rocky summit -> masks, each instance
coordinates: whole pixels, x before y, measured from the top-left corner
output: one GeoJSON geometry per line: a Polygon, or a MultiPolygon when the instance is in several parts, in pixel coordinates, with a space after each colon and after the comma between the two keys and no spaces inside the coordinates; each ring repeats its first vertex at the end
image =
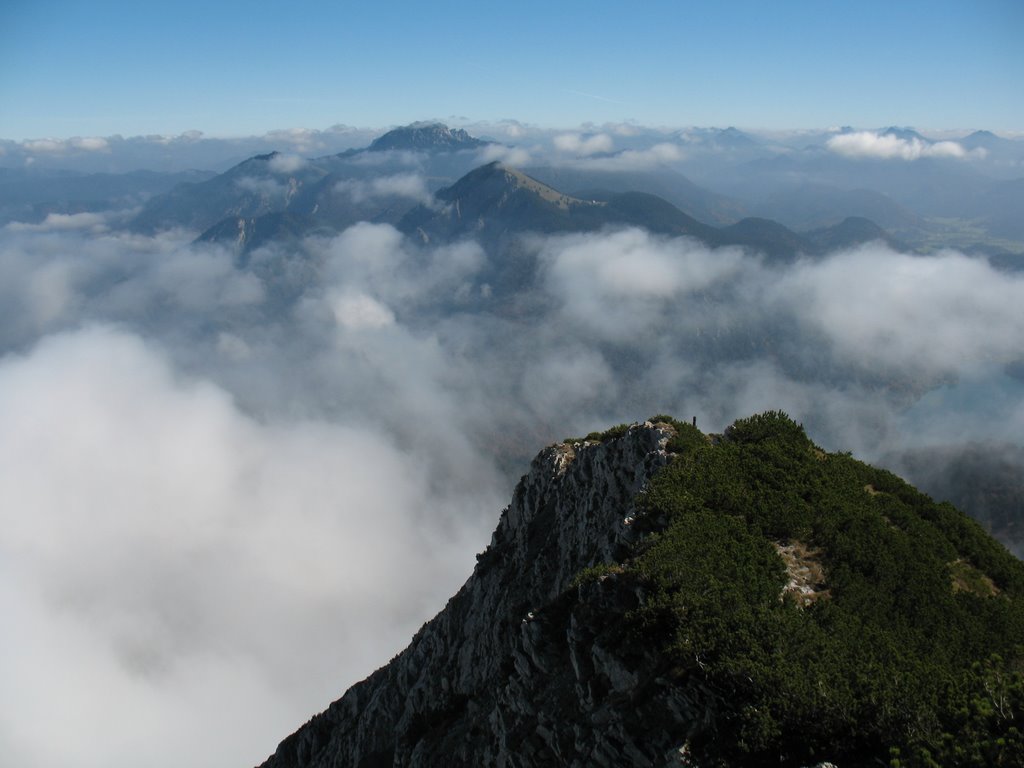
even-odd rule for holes
{"type": "Polygon", "coordinates": [[[548,447],[534,459],[469,580],[440,613],[416,634],[408,648],[282,742],[265,768],[380,768],[384,766],[482,766],[536,768],[543,766],[912,765],[1024,765],[1024,606],[1024,566],[961,513],[920,493],[892,474],[818,447],[784,414],[773,412],[737,421],[723,435],[704,435],[695,426],[663,416],[548,447]]]}
{"type": "Polygon", "coordinates": [[[473,137],[463,129],[452,129],[441,123],[419,122],[391,130],[374,140],[368,151],[406,150],[415,151],[451,151],[467,149],[473,149],[487,145],[489,142],[473,137]]]}

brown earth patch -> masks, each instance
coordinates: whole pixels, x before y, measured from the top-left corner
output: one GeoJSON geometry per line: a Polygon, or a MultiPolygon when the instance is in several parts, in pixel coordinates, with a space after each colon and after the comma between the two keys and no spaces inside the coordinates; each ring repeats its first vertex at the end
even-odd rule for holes
{"type": "Polygon", "coordinates": [[[772,542],[785,563],[788,579],[780,595],[780,600],[784,600],[790,594],[799,607],[806,607],[821,599],[831,598],[830,590],[826,588],[825,572],[821,560],[823,550],[812,548],[800,541],[794,540],[788,543],[772,542]]]}

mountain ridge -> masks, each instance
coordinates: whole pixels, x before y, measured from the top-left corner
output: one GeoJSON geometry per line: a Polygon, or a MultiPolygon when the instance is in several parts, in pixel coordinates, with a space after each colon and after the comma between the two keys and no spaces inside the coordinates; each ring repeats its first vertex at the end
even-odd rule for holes
{"type": "Polygon", "coordinates": [[[889,473],[816,447],[786,414],[771,412],[735,422],[723,435],[710,435],[665,416],[550,446],[533,460],[468,581],[400,654],[282,742],[263,768],[323,768],[395,766],[643,766],[806,765],[831,761],[851,767],[895,760],[900,765],[1010,765],[1024,753],[1024,681],[1017,666],[1023,663],[1024,567],[952,506],[936,504],[889,473]],[[1001,698],[997,710],[986,704],[995,689],[1001,698]]]}
{"type": "Polygon", "coordinates": [[[636,191],[601,194],[594,199],[581,199],[564,193],[514,168],[496,161],[475,169],[450,186],[438,191],[434,197],[440,205],[419,205],[408,212],[396,225],[408,235],[417,235],[425,241],[448,240],[471,235],[493,240],[511,232],[559,233],[596,231],[611,226],[638,226],[660,235],[694,237],[710,246],[737,245],[749,247],[775,259],[793,259],[799,254],[822,255],[827,248],[848,247],[877,239],[893,242],[884,230],[862,217],[803,234],[795,232],[775,220],[747,217],[727,226],[716,227],[698,220],[657,195],[636,191]]]}
{"type": "MultiPolygon", "coordinates": [[[[627,188],[632,182],[652,184],[715,218],[740,211],[732,201],[698,187],[680,174],[616,174],[540,168],[548,178],[578,184],[589,182],[609,184],[613,190],[579,198],[517,168],[495,161],[464,170],[465,165],[486,142],[440,123],[414,123],[383,134],[367,148],[312,160],[272,152],[254,156],[211,179],[175,188],[148,201],[134,219],[135,228],[148,232],[170,225],[199,228],[199,241],[224,242],[246,252],[276,239],[295,240],[305,231],[329,234],[362,220],[395,224],[401,231],[427,239],[449,240],[473,234],[496,242],[514,233],[593,232],[609,226],[638,226],[660,235],[693,237],[711,246],[738,245],[757,249],[773,259],[793,259],[797,254],[820,255],[825,247],[848,247],[874,239],[896,242],[878,226],[832,226],[801,234],[774,220],[749,217],[724,226],[713,226],[648,191],[627,188]],[[386,157],[393,151],[417,152],[426,158],[428,175],[434,168],[434,204],[416,203],[400,191],[346,196],[344,189],[370,189],[383,168],[359,160],[372,155],[386,157]],[[445,187],[445,172],[462,171],[445,187]]],[[[408,173],[400,161],[393,172],[408,173]]],[[[512,270],[529,272],[529,266],[512,270]]]]}

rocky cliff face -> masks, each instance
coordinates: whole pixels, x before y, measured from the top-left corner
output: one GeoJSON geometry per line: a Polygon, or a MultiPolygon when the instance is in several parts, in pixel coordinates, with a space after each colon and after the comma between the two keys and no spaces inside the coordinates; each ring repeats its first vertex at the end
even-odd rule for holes
{"type": "Polygon", "coordinates": [[[544,767],[805,766],[831,758],[850,768],[883,764],[979,766],[1024,764],[1024,567],[975,523],[948,504],[938,504],[890,473],[812,444],[801,426],[779,411],[738,420],[717,437],[667,417],[548,448],[535,459],[469,580],[439,615],[421,629],[407,649],[283,742],[265,766],[276,768],[384,768],[442,766],[544,767]]]}
{"type": "Polygon", "coordinates": [[[686,736],[706,723],[708,691],[681,688],[660,677],[657,658],[634,646],[614,618],[636,606],[639,597],[611,574],[578,587],[573,581],[583,569],[620,558],[635,536],[632,525],[633,499],[655,471],[669,461],[665,448],[673,428],[649,423],[630,428],[624,436],[605,442],[573,442],[543,450],[519,484],[472,576],[442,611],[416,634],[408,648],[284,741],[264,765],[268,768],[414,766],[661,766],[685,764],[686,736]]]}

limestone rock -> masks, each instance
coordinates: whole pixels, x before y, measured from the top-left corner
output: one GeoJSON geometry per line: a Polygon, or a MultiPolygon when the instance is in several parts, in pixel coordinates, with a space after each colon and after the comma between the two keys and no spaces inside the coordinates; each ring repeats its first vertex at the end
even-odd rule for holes
{"type": "Polygon", "coordinates": [[[582,441],[550,447],[538,455],[517,488],[473,574],[442,611],[416,634],[408,648],[284,741],[264,766],[268,768],[377,768],[383,766],[493,766],[499,768],[692,765],[686,746],[688,736],[710,725],[712,693],[691,682],[686,689],[670,682],[656,655],[645,653],[615,619],[637,605],[640,595],[611,569],[605,577],[574,586],[574,578],[585,568],[621,558],[637,535],[630,525],[635,495],[668,459],[666,448],[673,427],[648,423],[631,427],[622,437],[604,442],[582,441]]]}

